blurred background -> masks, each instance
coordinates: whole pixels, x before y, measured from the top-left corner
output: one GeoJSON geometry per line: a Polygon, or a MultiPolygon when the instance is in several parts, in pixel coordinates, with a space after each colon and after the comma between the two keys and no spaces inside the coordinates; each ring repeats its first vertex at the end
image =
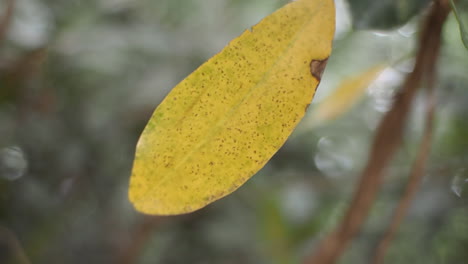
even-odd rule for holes
{"type": "MultiPolygon", "coordinates": [[[[168,263],[220,264],[241,263],[299,263],[340,220],[348,205],[360,173],[366,162],[374,131],[381,117],[391,106],[393,96],[412,67],[421,17],[427,9],[428,0],[397,1],[337,0],[337,27],[334,50],[313,103],[307,115],[287,142],[264,168],[235,193],[195,213],[176,217],[150,217],[136,212],[128,201],[127,192],[135,145],[154,108],[175,85],[247,28],[289,1],[285,0],[66,0],[0,0],[0,263],[168,263]],[[377,66],[382,68],[368,87],[355,92],[351,107],[333,106],[339,115],[319,118],[314,114],[324,100],[351,77],[355,77],[377,66]]],[[[451,15],[445,24],[437,87],[437,110],[434,142],[424,180],[387,256],[387,263],[468,263],[468,85],[468,53],[461,41],[457,20],[451,15]]],[[[393,211],[403,192],[422,132],[424,116],[424,100],[419,98],[414,106],[405,134],[404,144],[388,170],[383,187],[364,228],[339,263],[367,263],[389,222],[393,211]]]]}

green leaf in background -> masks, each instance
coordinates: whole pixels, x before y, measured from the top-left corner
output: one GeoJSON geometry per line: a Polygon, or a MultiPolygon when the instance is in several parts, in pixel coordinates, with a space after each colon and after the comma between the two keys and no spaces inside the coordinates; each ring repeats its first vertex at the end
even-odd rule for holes
{"type": "Polygon", "coordinates": [[[354,27],[357,29],[390,29],[402,25],[408,21],[430,2],[430,0],[349,0],[350,9],[352,14],[354,27]]]}
{"type": "Polygon", "coordinates": [[[461,38],[464,45],[468,50],[468,1],[455,1],[451,0],[450,3],[451,1],[452,8],[458,22],[460,29],[461,38]]]}

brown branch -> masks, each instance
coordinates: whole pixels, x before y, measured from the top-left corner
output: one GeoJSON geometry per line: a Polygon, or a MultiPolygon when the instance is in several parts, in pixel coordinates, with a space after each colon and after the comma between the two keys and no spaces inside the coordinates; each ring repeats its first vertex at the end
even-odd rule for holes
{"type": "Polygon", "coordinates": [[[0,45],[2,44],[5,38],[13,13],[15,2],[15,0],[6,0],[6,7],[5,12],[1,18],[0,19],[0,45]]]}
{"type": "MultiPolygon", "coordinates": [[[[384,263],[384,258],[397,231],[406,214],[416,192],[422,180],[427,161],[430,153],[436,104],[436,101],[434,88],[437,74],[435,68],[437,64],[440,51],[440,40],[438,45],[436,45],[433,51],[432,62],[428,63],[426,72],[427,84],[426,107],[425,120],[425,125],[423,134],[423,138],[420,144],[417,156],[412,168],[405,191],[396,209],[391,222],[383,237],[377,247],[372,263],[375,264],[379,264],[384,263]]],[[[448,1],[447,1],[441,5],[448,5],[448,1]]]]}
{"type": "Polygon", "coordinates": [[[368,215],[380,187],[385,169],[395,154],[402,140],[404,127],[414,96],[420,85],[424,76],[428,71],[428,65],[433,65],[436,61],[438,49],[440,45],[442,26],[450,10],[448,6],[443,2],[436,1],[431,7],[430,12],[423,25],[419,43],[419,48],[416,58],[416,62],[413,70],[406,79],[402,87],[401,93],[397,96],[394,104],[392,108],[383,118],[377,129],[376,133],[367,164],[361,176],[360,182],[344,218],[338,227],[322,241],[315,253],[305,260],[305,264],[330,264],[335,263],[342,254],[351,240],[358,232],[368,215]]]}
{"type": "Polygon", "coordinates": [[[423,138],[419,148],[418,154],[412,169],[406,188],[405,192],[396,209],[392,220],[385,234],[377,247],[372,263],[377,264],[383,263],[385,255],[401,223],[404,218],[414,196],[422,180],[424,174],[424,170],[429,156],[432,138],[435,107],[435,97],[433,89],[433,83],[428,85],[429,91],[427,96],[426,121],[423,138]]]}
{"type": "Polygon", "coordinates": [[[116,263],[123,264],[130,264],[137,263],[138,259],[141,254],[141,252],[153,233],[152,231],[158,226],[160,225],[164,218],[158,217],[149,216],[145,216],[143,220],[136,228],[134,232],[133,231],[134,236],[128,245],[127,245],[120,250],[119,256],[116,263]]]}
{"type": "Polygon", "coordinates": [[[0,68],[0,81],[4,84],[0,92],[0,104],[2,100],[9,100],[14,101],[19,106],[21,114],[25,108],[26,109],[32,106],[36,108],[45,108],[44,105],[38,106],[41,100],[34,100],[31,103],[31,93],[27,90],[28,85],[27,84],[34,80],[34,77],[39,77],[39,74],[43,68],[43,66],[47,59],[48,51],[46,47],[41,47],[27,52],[20,57],[10,63],[4,68],[0,68]]]}
{"type": "MultiPolygon", "coordinates": [[[[31,263],[25,253],[22,246],[21,245],[16,236],[11,230],[5,227],[1,226],[0,227],[0,244],[7,245],[7,250],[11,252],[11,255],[7,254],[6,264],[7,263],[29,264],[31,263]]],[[[5,260],[4,258],[0,257],[0,260],[5,260]]]]}

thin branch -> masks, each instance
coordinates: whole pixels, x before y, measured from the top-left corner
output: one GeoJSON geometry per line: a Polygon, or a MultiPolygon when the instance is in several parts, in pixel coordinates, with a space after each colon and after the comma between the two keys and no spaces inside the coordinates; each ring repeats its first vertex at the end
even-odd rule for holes
{"type": "Polygon", "coordinates": [[[134,236],[130,242],[130,244],[126,246],[123,250],[121,250],[118,258],[116,263],[123,264],[130,264],[137,263],[140,256],[144,247],[147,243],[156,227],[160,225],[164,218],[159,217],[145,216],[143,220],[136,228],[134,232],[133,231],[134,236]]]}
{"type": "Polygon", "coordinates": [[[394,104],[392,108],[383,118],[377,129],[376,133],[367,164],[361,176],[360,182],[344,218],[336,230],[327,236],[318,247],[315,253],[305,260],[305,264],[330,264],[335,263],[345,250],[351,240],[358,232],[367,217],[381,185],[384,172],[385,169],[392,159],[401,143],[405,123],[416,92],[419,88],[427,69],[428,64],[434,64],[436,60],[437,54],[433,52],[439,48],[442,26],[450,10],[446,4],[436,1],[431,7],[430,12],[423,25],[419,43],[419,47],[413,72],[409,74],[402,87],[401,93],[397,96],[394,104]]]}
{"type": "Polygon", "coordinates": [[[433,128],[436,104],[436,101],[434,88],[437,76],[435,68],[437,64],[440,51],[440,40],[439,45],[435,46],[434,54],[432,62],[427,64],[426,76],[427,80],[426,110],[425,117],[425,125],[423,134],[423,138],[420,144],[417,156],[409,177],[405,192],[396,209],[391,222],[385,234],[377,247],[372,263],[375,264],[379,264],[384,263],[384,258],[397,231],[406,214],[416,192],[422,180],[427,162],[430,152],[433,133],[433,128]]]}
{"type": "Polygon", "coordinates": [[[7,263],[29,264],[31,264],[30,260],[29,260],[15,234],[9,229],[5,227],[1,226],[0,227],[0,242],[1,242],[5,243],[8,247],[12,254],[10,258],[7,259],[7,263]]]}
{"type": "Polygon", "coordinates": [[[428,86],[428,90],[426,110],[426,121],[423,138],[419,148],[417,158],[413,166],[406,188],[405,192],[399,203],[392,220],[385,234],[377,247],[375,256],[374,257],[372,263],[376,264],[380,264],[384,262],[384,258],[393,239],[400,225],[403,220],[417,190],[422,180],[424,174],[424,170],[429,156],[432,138],[435,107],[435,95],[432,82],[428,86]]]}

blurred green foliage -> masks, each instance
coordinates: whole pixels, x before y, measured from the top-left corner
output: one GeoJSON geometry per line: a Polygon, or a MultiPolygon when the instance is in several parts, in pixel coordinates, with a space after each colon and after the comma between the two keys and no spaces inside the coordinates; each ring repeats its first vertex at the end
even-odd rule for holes
{"type": "Polygon", "coordinates": [[[407,22],[412,18],[420,13],[420,11],[430,3],[430,0],[381,0],[377,1],[367,0],[349,0],[349,4],[353,19],[354,25],[357,29],[390,29],[402,25],[407,22]]]}
{"type": "Polygon", "coordinates": [[[460,32],[462,40],[466,48],[468,49],[468,2],[464,1],[458,1],[454,2],[453,0],[450,0],[452,5],[453,11],[459,24],[460,32]]]}
{"type": "MultiPolygon", "coordinates": [[[[367,154],[376,125],[389,106],[402,81],[411,69],[422,11],[427,1],[337,1],[337,33],[333,53],[314,102],[318,102],[331,92],[341,80],[378,63],[389,65],[356,106],[342,117],[319,127],[313,127],[307,116],[286,144],[264,168],[237,192],[196,213],[184,216],[153,219],[135,212],[127,200],[127,190],[135,143],[151,113],[172,87],[236,36],[287,1],[206,0],[202,1],[176,0],[78,0],[68,1],[46,0],[16,0],[13,17],[5,40],[0,47],[0,224],[13,235],[0,237],[0,263],[19,263],[18,249],[33,263],[298,263],[340,219],[346,209],[367,154]],[[12,247],[14,238],[21,247],[12,247]]],[[[455,17],[451,15],[445,26],[439,70],[437,116],[433,149],[425,179],[388,255],[387,263],[465,263],[468,258],[468,181],[468,92],[468,54],[463,46],[455,17]]],[[[381,194],[365,227],[342,258],[340,263],[366,263],[385,229],[404,188],[421,134],[424,100],[417,100],[405,135],[404,146],[390,168],[381,194]]],[[[0,1],[0,14],[5,8],[6,1],[0,1]]]]}

